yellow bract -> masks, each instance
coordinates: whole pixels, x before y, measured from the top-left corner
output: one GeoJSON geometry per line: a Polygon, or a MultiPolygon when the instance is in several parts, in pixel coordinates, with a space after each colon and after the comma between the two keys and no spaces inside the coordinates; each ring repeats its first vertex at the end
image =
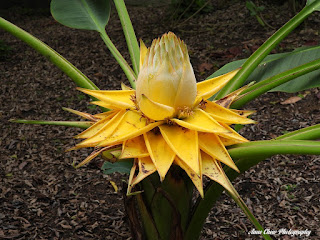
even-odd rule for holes
{"type": "Polygon", "coordinates": [[[233,71],[217,77],[209,79],[205,81],[198,83],[197,86],[198,97],[205,100],[209,98],[215,94],[231,79],[232,79],[239,70],[240,69],[237,69],[233,71]]]}
{"type": "Polygon", "coordinates": [[[225,147],[231,145],[248,141],[231,128],[230,124],[249,124],[255,122],[247,118],[253,111],[238,110],[228,109],[233,100],[240,94],[241,90],[235,92],[216,102],[207,100],[217,92],[236,74],[238,70],[196,84],[195,79],[188,55],[186,45],[172,33],[168,33],[153,42],[149,50],[141,40],[140,47],[140,71],[137,83],[137,91],[122,84],[122,90],[114,91],[107,91],[80,89],[81,91],[99,100],[92,103],[109,108],[113,111],[92,115],[83,113],[73,110],[67,110],[95,122],[92,126],[75,137],[85,139],[73,148],[96,147],[95,151],[78,166],[87,163],[102,152],[108,149],[123,147],[120,158],[134,158],[133,166],[130,172],[128,194],[130,194],[133,187],[149,175],[157,171],[162,182],[173,163],[179,165],[188,175],[202,197],[203,193],[202,178],[204,174],[224,187],[230,192],[234,191],[222,169],[221,162],[239,172],[225,147]]]}
{"type": "Polygon", "coordinates": [[[175,153],[169,146],[164,139],[161,134],[150,131],[144,135],[145,142],[147,146],[148,151],[152,160],[154,164],[157,169],[161,179],[161,181],[163,180],[173,161],[175,157],[175,153]]]}
{"type": "Polygon", "coordinates": [[[155,120],[161,120],[170,118],[174,115],[175,111],[175,109],[169,106],[155,102],[149,99],[144,95],[142,95],[141,98],[139,105],[139,109],[149,118],[155,120]]]}

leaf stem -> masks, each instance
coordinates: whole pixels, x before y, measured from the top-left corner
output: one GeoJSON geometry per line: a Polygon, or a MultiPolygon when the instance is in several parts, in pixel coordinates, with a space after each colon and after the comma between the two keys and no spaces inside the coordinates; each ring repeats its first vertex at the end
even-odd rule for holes
{"type": "Polygon", "coordinates": [[[282,27],[271,36],[265,43],[261,45],[259,49],[251,55],[243,65],[241,70],[237,73],[233,79],[229,81],[223,89],[217,94],[217,100],[237,89],[241,87],[249,76],[266,56],[290,33],[308,17],[312,12],[316,10],[316,8],[320,6],[320,1],[315,1],[309,5],[305,7],[295,16],[290,20],[282,27]]]}
{"type": "Polygon", "coordinates": [[[266,140],[262,141],[255,141],[247,143],[233,145],[228,150],[231,157],[235,159],[244,159],[250,157],[258,157],[262,155],[267,155],[271,156],[277,154],[303,154],[320,155],[320,142],[305,140],[266,140]]]}
{"type": "Polygon", "coordinates": [[[47,45],[38,39],[22,29],[6,20],[0,17],[0,27],[14,36],[18,38],[26,43],[37,51],[44,56],[61,70],[68,76],[80,87],[95,90],[100,89],[91,81],[78,69],[58,53],[47,45]]]}
{"type": "Polygon", "coordinates": [[[81,128],[86,129],[92,125],[93,123],[94,122],[76,121],[54,121],[36,120],[25,120],[21,119],[15,120],[13,119],[8,121],[18,123],[30,124],[47,125],[65,126],[70,127],[77,127],[81,128]]]}
{"type": "Polygon", "coordinates": [[[131,58],[133,68],[136,75],[138,75],[139,71],[139,66],[140,52],[138,43],[129,15],[124,2],[123,0],[114,0],[114,3],[118,13],[121,23],[126,40],[129,51],[131,58]]]}
{"type": "Polygon", "coordinates": [[[120,53],[113,43],[109,37],[106,32],[101,30],[100,35],[103,40],[108,48],[123,70],[129,81],[132,87],[135,88],[135,85],[136,75],[131,68],[127,62],[120,53]]]}
{"type": "Polygon", "coordinates": [[[257,230],[261,231],[263,237],[267,240],[272,240],[272,239],[269,235],[264,233],[264,229],[263,228],[258,221],[254,216],[250,210],[244,202],[242,198],[241,198],[236,190],[230,182],[230,187],[232,188],[233,192],[233,194],[227,191],[229,195],[230,196],[231,196],[236,203],[243,211],[251,222],[256,228],[257,230]]]}
{"type": "Polygon", "coordinates": [[[278,74],[266,79],[251,86],[244,90],[240,96],[232,103],[231,108],[241,108],[245,104],[261,95],[266,92],[282,84],[290,81],[298,77],[308,73],[316,70],[320,68],[320,59],[318,59],[294,68],[278,74]]]}
{"type": "Polygon", "coordinates": [[[316,124],[318,125],[315,125],[301,129],[285,134],[276,138],[276,140],[311,140],[320,139],[320,124],[316,124]]]}

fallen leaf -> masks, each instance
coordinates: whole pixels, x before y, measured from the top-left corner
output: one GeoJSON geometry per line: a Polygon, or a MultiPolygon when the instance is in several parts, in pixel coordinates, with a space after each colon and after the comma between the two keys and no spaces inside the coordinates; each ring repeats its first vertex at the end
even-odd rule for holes
{"type": "Polygon", "coordinates": [[[295,96],[291,97],[280,103],[283,105],[290,104],[291,104],[295,103],[301,100],[302,98],[298,96],[295,96]]]}
{"type": "Polygon", "coordinates": [[[230,48],[229,47],[229,51],[232,55],[236,56],[242,53],[242,47],[234,46],[230,48]]]}
{"type": "Polygon", "coordinates": [[[205,70],[209,71],[213,66],[213,64],[209,63],[201,63],[198,67],[199,72],[204,72],[205,70]]]}
{"type": "Polygon", "coordinates": [[[100,225],[98,224],[100,223],[96,222],[90,226],[93,230],[94,229],[98,227],[100,225]]]}
{"type": "Polygon", "coordinates": [[[117,191],[118,193],[118,188],[115,182],[111,181],[110,182],[113,187],[116,193],[117,191]]]}
{"type": "Polygon", "coordinates": [[[281,207],[285,207],[286,205],[286,201],[284,200],[282,200],[279,205],[281,207]]]}
{"type": "Polygon", "coordinates": [[[72,226],[65,224],[59,224],[62,228],[67,229],[72,229],[72,226]]]}
{"type": "Polygon", "coordinates": [[[57,224],[59,225],[64,229],[72,229],[72,225],[71,227],[68,222],[65,220],[63,220],[59,223],[57,224]]]}
{"type": "Polygon", "coordinates": [[[305,45],[308,46],[314,46],[318,45],[318,41],[313,40],[309,40],[305,42],[305,45]]]}
{"type": "Polygon", "coordinates": [[[98,72],[93,75],[100,78],[103,77],[103,74],[100,72],[98,72]]]}
{"type": "Polygon", "coordinates": [[[20,164],[19,165],[19,170],[21,170],[29,163],[25,161],[20,164]]]}

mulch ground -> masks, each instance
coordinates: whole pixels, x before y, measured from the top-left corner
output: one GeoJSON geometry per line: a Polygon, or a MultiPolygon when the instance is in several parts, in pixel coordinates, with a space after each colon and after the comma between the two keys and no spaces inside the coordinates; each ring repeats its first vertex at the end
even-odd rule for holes
{"type": "MultiPolygon", "coordinates": [[[[62,127],[29,125],[10,123],[9,119],[78,120],[75,116],[61,109],[66,107],[92,113],[100,110],[89,105],[89,98],[76,90],[74,84],[62,72],[24,43],[0,30],[0,38],[12,50],[5,50],[0,59],[0,122],[0,239],[131,239],[123,204],[121,190],[122,182],[127,180],[127,175],[115,174],[106,176],[99,170],[103,160],[97,159],[85,167],[74,169],[71,163],[81,161],[91,152],[87,149],[69,152],[64,151],[77,143],[73,138],[80,130],[62,127]],[[113,180],[119,187],[121,191],[117,194],[109,181],[113,180]]],[[[275,30],[262,27],[247,11],[243,1],[212,1],[213,10],[205,14],[199,14],[184,23],[173,23],[168,20],[168,6],[155,7],[129,6],[129,11],[138,38],[142,38],[148,46],[154,38],[172,30],[187,43],[197,79],[201,81],[228,62],[247,57],[261,45],[275,30]]],[[[234,182],[237,190],[263,226],[275,231],[282,228],[313,231],[308,239],[320,239],[320,198],[320,156],[287,156],[279,155],[266,160],[242,175],[234,182]]],[[[11,9],[6,11],[1,10],[2,16],[36,36],[60,53],[82,71],[101,89],[120,89],[120,82],[126,82],[125,76],[112,57],[97,33],[67,28],[55,22],[51,16],[18,9],[11,9]]],[[[306,95],[300,101],[290,104],[280,104],[285,100],[298,94],[272,93],[265,94],[244,108],[258,111],[252,116],[259,124],[244,127],[240,132],[250,140],[271,139],[284,133],[320,123],[320,93],[318,88],[300,93],[306,95]]],[[[247,234],[253,228],[238,206],[224,193],[206,220],[201,239],[258,239],[247,234]]],[[[284,41],[274,52],[289,51],[300,46],[319,44],[319,14],[315,14],[284,41]]],[[[279,5],[266,0],[263,16],[268,23],[277,29],[292,17],[287,5],[279,5]]],[[[129,59],[120,23],[114,8],[107,31],[120,52],[129,59]]],[[[280,239],[299,239],[284,234],[280,239]]]]}

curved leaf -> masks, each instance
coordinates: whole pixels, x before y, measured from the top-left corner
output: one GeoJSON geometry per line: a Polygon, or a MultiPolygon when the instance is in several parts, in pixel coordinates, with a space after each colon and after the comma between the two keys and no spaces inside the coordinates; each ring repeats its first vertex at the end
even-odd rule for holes
{"type": "MultiPolygon", "coordinates": [[[[288,53],[273,54],[266,57],[257,67],[247,80],[246,84],[253,81],[258,82],[275,75],[290,69],[309,62],[314,60],[319,59],[320,53],[320,45],[315,47],[304,47],[296,49],[292,52],[288,53]]],[[[311,88],[320,86],[320,70],[317,70],[299,77],[289,82],[272,89],[271,91],[295,92],[311,88]]],[[[229,72],[240,67],[248,59],[244,59],[229,63],[217,71],[208,78],[211,78],[229,72]]]]}
{"type": "Polygon", "coordinates": [[[94,30],[99,32],[103,32],[107,23],[109,19],[110,13],[110,4],[109,0],[56,0],[52,0],[51,5],[51,12],[56,21],[64,25],[72,28],[90,30],[94,30]]]}

